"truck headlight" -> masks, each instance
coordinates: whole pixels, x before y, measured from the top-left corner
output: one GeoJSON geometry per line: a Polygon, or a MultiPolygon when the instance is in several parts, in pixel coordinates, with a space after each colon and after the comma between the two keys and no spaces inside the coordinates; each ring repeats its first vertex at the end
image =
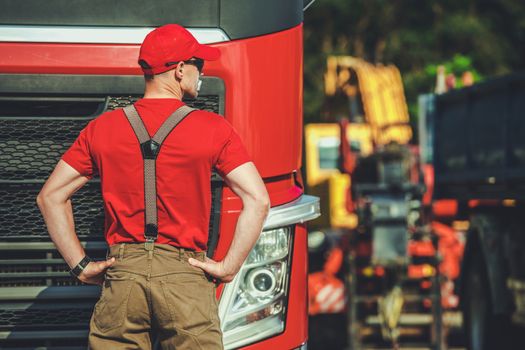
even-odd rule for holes
{"type": "Polygon", "coordinates": [[[282,332],[284,328],[286,313],[291,246],[292,242],[291,227],[284,227],[275,229],[263,231],[235,279],[224,287],[219,310],[225,349],[236,348],[282,332]]]}

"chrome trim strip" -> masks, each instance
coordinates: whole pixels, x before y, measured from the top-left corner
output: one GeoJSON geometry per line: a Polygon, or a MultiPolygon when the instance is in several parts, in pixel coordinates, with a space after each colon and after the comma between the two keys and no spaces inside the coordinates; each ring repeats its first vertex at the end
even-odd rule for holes
{"type": "Polygon", "coordinates": [[[0,288],[0,302],[28,300],[28,301],[57,300],[64,302],[70,299],[97,299],[100,295],[101,286],[91,285],[83,285],[81,286],[45,286],[23,287],[4,287],[0,288]]]}
{"type": "MultiPolygon", "coordinates": [[[[9,251],[32,250],[30,251],[39,250],[56,250],[56,247],[53,242],[8,242],[0,242],[0,251],[9,251]]],[[[97,241],[90,241],[86,242],[81,240],[81,245],[86,249],[100,250],[104,250],[108,248],[107,242],[97,241]]]]}
{"type": "MultiPolygon", "coordinates": [[[[26,42],[49,43],[93,43],[108,44],[112,43],[117,44],[141,44],[146,35],[155,28],[151,27],[101,27],[79,26],[53,26],[31,25],[0,25],[0,42],[26,42]]],[[[230,40],[224,31],[218,28],[187,28],[201,44],[207,44],[223,42],[230,40]]]]}
{"type": "Polygon", "coordinates": [[[271,208],[264,224],[263,230],[267,230],[275,228],[308,221],[316,218],[320,216],[320,200],[318,197],[307,195],[302,195],[301,197],[289,203],[279,206],[271,208]]]}
{"type": "MultiPolygon", "coordinates": [[[[89,331],[87,330],[46,330],[44,331],[30,330],[12,329],[14,330],[0,331],[0,340],[21,340],[25,341],[30,340],[38,340],[43,339],[47,340],[54,339],[87,339],[89,331]]],[[[71,347],[71,349],[79,349],[76,347],[71,347]]]]}

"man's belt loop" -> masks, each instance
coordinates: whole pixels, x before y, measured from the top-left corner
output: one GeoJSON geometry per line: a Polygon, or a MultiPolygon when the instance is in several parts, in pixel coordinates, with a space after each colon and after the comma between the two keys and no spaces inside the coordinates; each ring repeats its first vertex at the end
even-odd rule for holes
{"type": "Polygon", "coordinates": [[[119,247],[118,260],[121,261],[122,261],[124,253],[125,243],[121,243],[119,247]]]}
{"type": "Polygon", "coordinates": [[[144,244],[145,250],[149,251],[153,251],[154,247],[155,240],[150,238],[147,238],[144,244]]]}

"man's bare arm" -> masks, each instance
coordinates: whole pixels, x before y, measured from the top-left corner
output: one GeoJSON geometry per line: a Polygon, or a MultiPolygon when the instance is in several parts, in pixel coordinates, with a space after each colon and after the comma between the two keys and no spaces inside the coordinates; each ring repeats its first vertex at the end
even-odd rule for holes
{"type": "Polygon", "coordinates": [[[243,203],[243,208],[238,219],[231,245],[225,258],[220,263],[207,258],[205,262],[201,262],[195,259],[189,259],[190,264],[201,268],[213,276],[224,282],[230,282],[235,276],[240,269],[243,263],[259,237],[265,220],[268,214],[270,207],[270,201],[269,196],[263,181],[258,172],[253,162],[248,162],[236,168],[227,175],[224,179],[226,183],[241,199],[243,203]]]}
{"type": "MultiPolygon", "coordinates": [[[[85,253],[75,231],[73,214],[71,200],[71,196],[88,182],[88,178],[80,174],[78,171],[62,160],[60,160],[41,190],[36,200],[38,206],[42,214],[51,238],[60,253],[66,262],[70,267],[74,266],[84,257],[85,253]]],[[[84,283],[98,284],[102,283],[103,277],[101,274],[112,264],[111,260],[100,262],[93,262],[89,263],[79,277],[84,283]]]]}

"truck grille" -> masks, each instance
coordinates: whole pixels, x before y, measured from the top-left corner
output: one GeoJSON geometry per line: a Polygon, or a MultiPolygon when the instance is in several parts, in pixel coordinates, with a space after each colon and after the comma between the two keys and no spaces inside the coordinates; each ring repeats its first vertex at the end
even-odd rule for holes
{"type": "MultiPolygon", "coordinates": [[[[139,95],[92,96],[84,98],[80,116],[72,115],[49,115],[50,107],[42,102],[35,104],[38,108],[28,108],[18,100],[27,98],[17,93],[13,103],[9,106],[11,94],[5,92],[6,85],[0,84],[0,108],[7,104],[0,113],[0,225],[0,302],[3,306],[0,312],[0,348],[24,348],[47,347],[70,349],[85,349],[89,322],[94,306],[100,294],[100,287],[82,284],[69,275],[67,266],[49,238],[45,224],[35,201],[38,192],[60,158],[90,120],[105,110],[121,108],[139,99],[139,95]],[[22,115],[14,113],[10,115],[5,112],[15,110],[18,105],[24,106],[22,115]],[[93,102],[102,104],[101,108],[92,108],[88,105],[93,102]],[[91,115],[85,112],[92,109],[96,112],[91,115]],[[42,111],[41,115],[32,112],[35,111],[42,111]]],[[[103,238],[104,216],[99,177],[95,177],[72,196],[76,231],[88,255],[95,259],[105,259],[107,246],[103,238]]],[[[212,194],[212,205],[209,226],[211,236],[217,236],[220,219],[220,198],[222,191],[222,180],[215,172],[211,178],[212,194]]],[[[185,101],[189,106],[218,113],[223,113],[223,91],[201,96],[197,99],[185,101]]],[[[55,94],[49,100],[67,103],[61,110],[70,110],[72,96],[68,95],[62,99],[55,94]]],[[[47,102],[40,93],[34,100],[47,102]]]]}
{"type": "MultiPolygon", "coordinates": [[[[45,224],[35,200],[42,186],[41,182],[33,183],[17,183],[4,185],[0,190],[0,234],[2,238],[25,239],[40,237],[48,239],[48,234],[45,224]]],[[[90,181],[77,192],[73,195],[72,200],[74,203],[73,210],[75,221],[75,228],[80,239],[86,239],[90,238],[94,239],[102,237],[104,222],[103,203],[100,193],[99,182],[90,181]]]]}

